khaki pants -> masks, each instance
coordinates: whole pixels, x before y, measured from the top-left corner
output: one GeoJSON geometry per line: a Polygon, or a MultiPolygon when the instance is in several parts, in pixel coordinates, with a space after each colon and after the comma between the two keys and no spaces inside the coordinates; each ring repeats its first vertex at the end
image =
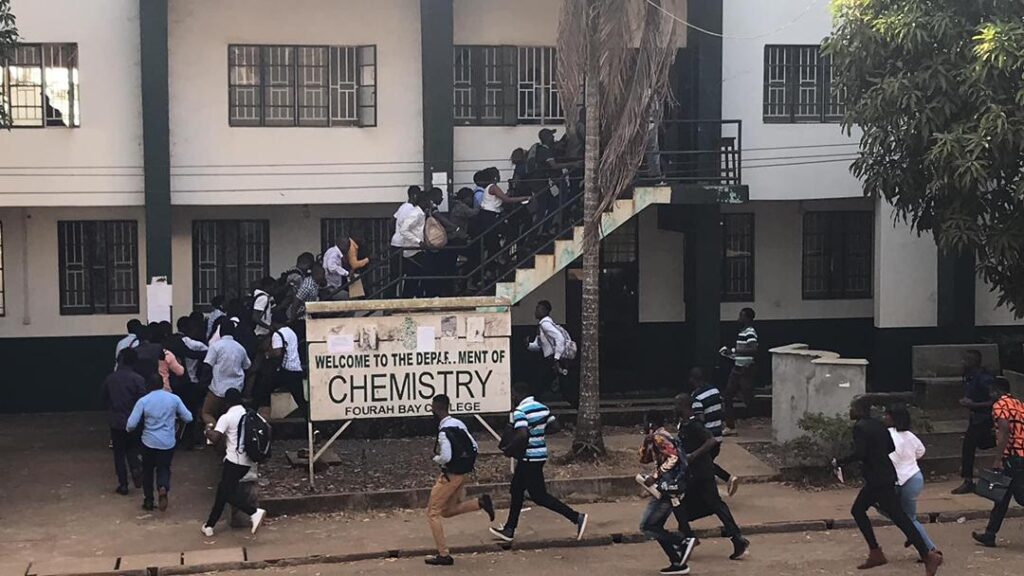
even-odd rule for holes
{"type": "Polygon", "coordinates": [[[215,426],[218,418],[226,412],[225,403],[224,399],[215,395],[208,390],[201,410],[201,416],[208,429],[215,426]]]}
{"type": "Polygon", "coordinates": [[[431,491],[427,511],[428,522],[438,550],[438,554],[442,556],[448,556],[450,552],[447,544],[441,519],[481,510],[478,500],[464,501],[466,491],[464,486],[466,479],[465,475],[450,474],[442,474],[438,478],[431,491]]]}

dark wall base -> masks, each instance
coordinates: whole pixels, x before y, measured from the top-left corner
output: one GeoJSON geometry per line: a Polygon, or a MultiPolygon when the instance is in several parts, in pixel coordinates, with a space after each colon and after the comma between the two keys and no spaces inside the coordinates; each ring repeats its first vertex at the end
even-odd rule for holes
{"type": "Polygon", "coordinates": [[[4,364],[3,400],[0,404],[0,413],[51,412],[94,410],[102,408],[100,388],[103,379],[113,368],[114,349],[119,336],[96,336],[92,337],[18,338],[0,339],[0,356],[4,364]]]}

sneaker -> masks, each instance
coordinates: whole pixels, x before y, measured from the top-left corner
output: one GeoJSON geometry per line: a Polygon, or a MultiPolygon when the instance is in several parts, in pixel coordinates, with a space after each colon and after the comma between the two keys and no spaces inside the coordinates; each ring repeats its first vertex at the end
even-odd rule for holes
{"type": "Polygon", "coordinates": [[[733,497],[737,493],[740,480],[737,476],[731,476],[727,482],[727,493],[729,497],[733,497]]]}
{"type": "Polygon", "coordinates": [[[266,510],[261,508],[257,508],[256,512],[250,516],[251,522],[252,523],[251,534],[255,535],[264,518],[266,514],[266,510]]]}
{"type": "Polygon", "coordinates": [[[727,437],[730,436],[737,436],[737,432],[734,428],[724,427],[722,432],[723,436],[727,437]]]}
{"type": "Polygon", "coordinates": [[[987,532],[972,532],[972,537],[975,541],[983,546],[992,548],[996,547],[996,536],[987,532]]]}
{"type": "Polygon", "coordinates": [[[157,505],[160,511],[165,511],[168,506],[168,492],[166,488],[162,487],[158,489],[158,501],[157,505]]]}
{"type": "Polygon", "coordinates": [[[588,520],[588,514],[580,514],[578,518],[576,523],[577,529],[577,534],[576,541],[582,540],[584,534],[587,526],[588,520]]]}
{"type": "Polygon", "coordinates": [[[660,570],[659,573],[663,575],[686,575],[690,573],[689,567],[685,564],[673,564],[669,566],[660,570]]]}
{"type": "Polygon", "coordinates": [[[676,549],[679,553],[681,558],[678,564],[686,567],[689,558],[693,550],[697,543],[697,538],[687,538],[676,547],[676,549]]]}
{"type": "Polygon", "coordinates": [[[454,559],[450,555],[444,556],[438,555],[427,557],[424,561],[426,565],[437,566],[452,566],[454,563],[454,559]]]}
{"type": "Polygon", "coordinates": [[[514,539],[514,531],[513,531],[506,527],[502,527],[501,529],[497,529],[492,527],[488,529],[492,535],[505,542],[511,543],[514,539]]]}
{"type": "Polygon", "coordinates": [[[129,490],[128,486],[124,485],[120,485],[115,489],[115,493],[121,495],[127,495],[129,494],[129,490]]]}
{"type": "Polygon", "coordinates": [[[201,532],[204,536],[209,537],[214,537],[214,529],[204,523],[201,527],[201,532]]]}
{"type": "Polygon", "coordinates": [[[729,557],[730,560],[738,560],[744,557],[749,550],[750,544],[749,540],[741,536],[733,539],[734,552],[729,557]]]}
{"type": "Polygon", "coordinates": [[[491,496],[487,494],[485,494],[479,497],[478,502],[480,507],[487,515],[491,523],[495,521],[495,512],[493,502],[491,496]]]}
{"type": "Polygon", "coordinates": [[[973,480],[965,479],[960,486],[951,491],[951,494],[958,495],[970,494],[974,492],[975,486],[973,480]]]}

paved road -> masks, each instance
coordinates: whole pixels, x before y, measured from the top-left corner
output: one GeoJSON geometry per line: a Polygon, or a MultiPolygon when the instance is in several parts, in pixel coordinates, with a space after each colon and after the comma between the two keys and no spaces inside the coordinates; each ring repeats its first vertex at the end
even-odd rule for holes
{"type": "MultiPolygon", "coordinates": [[[[392,576],[397,573],[405,576],[546,574],[550,575],[575,574],[590,576],[630,576],[640,574],[655,574],[665,563],[659,548],[654,542],[642,544],[620,545],[598,548],[581,548],[483,554],[460,557],[453,568],[435,568],[424,566],[421,559],[372,561],[350,564],[316,565],[265,570],[221,573],[217,576],[392,576]]],[[[697,548],[691,561],[692,574],[715,576],[771,575],[786,576],[895,576],[923,574],[923,567],[916,563],[912,553],[902,548],[900,535],[892,528],[878,529],[879,540],[889,553],[890,565],[867,572],[857,571],[856,566],[866,551],[858,532],[850,530],[828,532],[754,536],[754,545],[748,558],[737,562],[727,560],[730,545],[722,539],[709,540],[697,548]]],[[[1001,548],[988,549],[975,546],[970,540],[970,530],[980,528],[980,522],[928,526],[934,540],[942,542],[947,561],[938,574],[984,576],[1019,576],[1024,569],[1024,520],[1010,520],[1003,528],[1001,548]]]]}

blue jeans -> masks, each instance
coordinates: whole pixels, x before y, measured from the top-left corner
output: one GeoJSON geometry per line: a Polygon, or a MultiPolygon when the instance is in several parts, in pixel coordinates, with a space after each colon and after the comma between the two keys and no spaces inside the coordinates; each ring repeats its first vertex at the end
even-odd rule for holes
{"type": "Polygon", "coordinates": [[[677,548],[685,539],[681,533],[672,533],[666,530],[664,526],[673,509],[671,498],[666,495],[656,500],[651,500],[644,512],[641,520],[640,529],[647,537],[656,540],[662,548],[672,564],[679,564],[681,560],[680,554],[677,548]]]}
{"type": "Polygon", "coordinates": [[[902,485],[898,489],[901,506],[919,532],[926,545],[930,550],[934,550],[936,547],[917,517],[917,500],[924,487],[924,479],[922,473],[919,471],[902,485]]]}

